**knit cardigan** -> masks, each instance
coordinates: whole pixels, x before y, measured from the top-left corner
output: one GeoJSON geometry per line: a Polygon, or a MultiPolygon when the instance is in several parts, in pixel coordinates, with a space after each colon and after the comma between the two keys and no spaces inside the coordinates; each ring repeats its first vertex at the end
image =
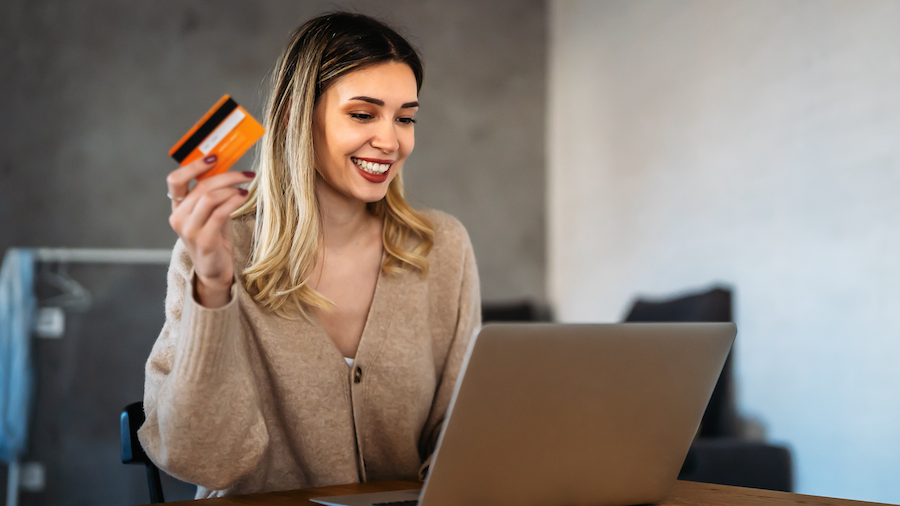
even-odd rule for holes
{"type": "MultiPolygon", "coordinates": [[[[198,305],[192,294],[192,263],[180,239],[176,244],[168,274],[166,321],[147,362],[144,401],[146,419],[138,435],[150,459],[169,474],[198,486],[197,498],[323,486],[364,481],[420,477],[434,449],[468,342],[481,323],[479,281],[473,251],[466,230],[455,218],[437,211],[421,212],[435,227],[434,245],[428,257],[429,273],[423,280],[417,272],[380,273],[353,367],[349,366],[317,320],[282,318],[264,309],[251,298],[240,282],[233,284],[230,303],[215,310],[198,305]]],[[[254,222],[250,218],[233,220],[235,273],[247,265],[254,222]]]]}

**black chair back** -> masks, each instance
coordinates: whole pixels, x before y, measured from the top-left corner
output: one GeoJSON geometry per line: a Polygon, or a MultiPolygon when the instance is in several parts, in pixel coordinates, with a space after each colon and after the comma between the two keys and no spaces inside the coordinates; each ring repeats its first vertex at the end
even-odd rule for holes
{"type": "MultiPolygon", "coordinates": [[[[624,321],[628,322],[732,322],[732,293],[728,288],[717,287],[705,292],[691,294],[672,299],[658,301],[636,300],[624,321]]],[[[698,437],[734,437],[739,435],[739,426],[735,402],[732,362],[732,353],[728,357],[703,417],[698,437]]]]}
{"type": "Polygon", "coordinates": [[[142,402],[135,402],[125,407],[121,414],[120,421],[121,461],[126,464],[144,464],[146,467],[148,484],[151,503],[161,503],[165,502],[161,484],[160,474],[156,465],[149,459],[141,445],[137,435],[138,430],[144,422],[145,418],[142,402]]]}
{"type": "Polygon", "coordinates": [[[497,322],[548,322],[552,321],[552,317],[551,312],[548,306],[531,300],[521,300],[517,301],[487,302],[482,303],[482,323],[497,322]]]}

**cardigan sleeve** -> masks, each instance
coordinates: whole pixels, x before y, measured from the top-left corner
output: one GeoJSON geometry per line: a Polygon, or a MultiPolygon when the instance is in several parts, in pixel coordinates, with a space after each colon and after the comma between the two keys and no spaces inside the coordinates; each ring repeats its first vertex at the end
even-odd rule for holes
{"type": "Polygon", "coordinates": [[[452,341],[442,370],[431,410],[420,439],[419,449],[423,462],[419,472],[419,479],[423,481],[427,473],[460,371],[469,343],[481,326],[481,307],[480,284],[473,249],[468,235],[460,223],[462,248],[462,268],[459,289],[458,312],[452,341]]]}
{"type": "Polygon", "coordinates": [[[141,443],[151,460],[168,473],[184,481],[217,490],[227,489],[254,469],[268,446],[268,436],[247,354],[247,336],[241,322],[239,304],[240,283],[233,283],[230,303],[220,309],[210,309],[202,306],[194,300],[192,281],[194,274],[189,256],[180,240],[176,244],[169,270],[166,303],[166,322],[146,364],[144,403],[146,419],[138,433],[141,443]]]}

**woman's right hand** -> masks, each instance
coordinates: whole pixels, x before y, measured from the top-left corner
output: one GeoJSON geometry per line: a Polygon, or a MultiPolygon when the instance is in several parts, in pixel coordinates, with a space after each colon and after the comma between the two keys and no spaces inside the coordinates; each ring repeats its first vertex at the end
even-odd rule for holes
{"type": "Polygon", "coordinates": [[[170,173],[167,178],[169,194],[172,199],[172,210],[169,220],[170,225],[182,240],[193,263],[196,280],[196,298],[201,305],[212,308],[222,307],[230,301],[230,290],[234,279],[233,258],[233,241],[229,216],[245,202],[248,192],[234,186],[252,181],[255,176],[254,172],[227,172],[199,181],[193,189],[189,189],[190,182],[214,167],[217,161],[214,154],[195,161],[170,173]]]}

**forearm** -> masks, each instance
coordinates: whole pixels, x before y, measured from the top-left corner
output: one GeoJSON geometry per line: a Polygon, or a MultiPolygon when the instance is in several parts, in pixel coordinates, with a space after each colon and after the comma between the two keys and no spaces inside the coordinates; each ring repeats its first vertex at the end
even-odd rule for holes
{"type": "Polygon", "coordinates": [[[139,434],[148,454],[163,469],[180,479],[213,489],[225,489],[254,468],[268,445],[268,436],[253,384],[254,380],[244,345],[246,337],[240,323],[236,297],[231,293],[231,302],[218,309],[206,309],[190,299],[192,289],[187,287],[179,320],[168,322],[148,361],[145,391],[145,408],[147,419],[139,434]]]}

